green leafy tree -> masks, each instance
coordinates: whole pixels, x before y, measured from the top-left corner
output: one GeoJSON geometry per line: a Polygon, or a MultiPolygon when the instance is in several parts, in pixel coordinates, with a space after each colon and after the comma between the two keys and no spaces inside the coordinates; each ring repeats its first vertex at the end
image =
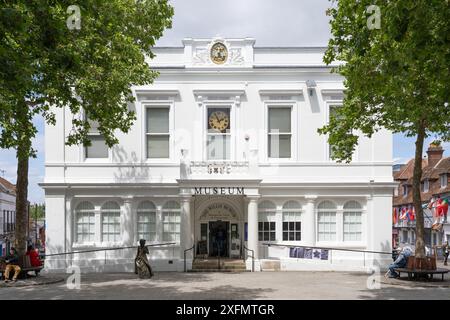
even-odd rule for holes
{"type": "Polygon", "coordinates": [[[127,132],[135,118],[134,113],[128,109],[128,104],[133,101],[131,86],[151,83],[158,74],[149,68],[145,58],[153,58],[151,48],[166,28],[170,28],[173,11],[167,0],[98,0],[80,1],[74,6],[74,1],[22,0],[2,0],[0,10],[0,148],[16,148],[18,165],[17,172],[17,194],[16,211],[17,215],[16,246],[21,253],[25,252],[26,236],[26,220],[28,176],[28,158],[36,156],[31,142],[37,131],[32,121],[34,117],[43,117],[48,124],[56,123],[52,109],[66,107],[75,115],[80,115],[82,110],[86,117],[73,117],[72,130],[66,141],[68,145],[83,143],[90,145],[87,135],[90,125],[87,118],[99,123],[99,130],[110,147],[118,142],[114,134],[116,130],[127,132]]]}
{"type": "Polygon", "coordinates": [[[44,219],[45,217],[45,204],[39,204],[35,203],[30,206],[30,219],[36,220],[39,219],[44,219]]]}
{"type": "Polygon", "coordinates": [[[343,62],[333,70],[345,77],[345,95],[343,105],[330,120],[329,124],[319,129],[319,133],[329,135],[328,141],[333,146],[335,160],[349,162],[358,142],[358,135],[371,136],[382,128],[411,137],[415,137],[415,164],[413,178],[413,199],[416,216],[416,258],[425,257],[424,228],[424,221],[420,191],[420,182],[422,174],[422,159],[424,139],[431,135],[444,141],[450,140],[450,109],[448,105],[450,76],[450,48],[449,35],[450,8],[448,0],[417,0],[413,1],[363,0],[338,0],[328,11],[332,34],[324,59],[327,64],[334,62],[343,62]],[[376,16],[378,8],[380,15],[376,16]]]}

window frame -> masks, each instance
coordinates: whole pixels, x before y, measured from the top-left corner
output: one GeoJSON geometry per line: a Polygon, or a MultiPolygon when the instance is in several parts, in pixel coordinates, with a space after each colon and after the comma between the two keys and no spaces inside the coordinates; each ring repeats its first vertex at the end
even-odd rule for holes
{"type": "MultiPolygon", "coordinates": [[[[338,227],[339,223],[338,218],[339,220],[338,207],[335,201],[324,199],[318,203],[316,211],[316,242],[319,243],[332,243],[334,244],[340,242],[339,239],[339,231],[338,227]],[[320,223],[319,218],[321,214],[329,214],[334,215],[334,239],[330,239],[322,240],[320,238],[320,233],[319,229],[320,223]],[[333,208],[319,208],[322,203],[324,203],[325,202],[330,202],[333,206],[333,208]]],[[[331,223],[329,222],[324,222],[329,224],[331,223]]],[[[327,233],[330,234],[330,232],[327,233]]]]}
{"type": "Polygon", "coordinates": [[[281,224],[282,242],[302,242],[303,211],[302,204],[295,200],[289,200],[282,204],[281,211],[281,218],[282,226],[281,224]],[[293,221],[286,221],[285,216],[287,214],[294,214],[295,219],[294,220],[294,228],[292,231],[289,224],[293,221]],[[286,205],[291,202],[295,202],[298,208],[286,208],[286,205]],[[284,226],[284,222],[288,223],[288,230],[285,231],[284,226]],[[289,240],[291,232],[294,234],[294,240],[289,240]],[[288,240],[284,240],[285,233],[287,233],[288,240]],[[300,227],[298,231],[296,223],[300,223],[300,227]],[[297,240],[297,232],[300,236],[301,239],[297,240]]]}
{"type": "Polygon", "coordinates": [[[429,179],[424,179],[421,190],[422,192],[426,193],[430,191],[430,183],[429,179]]]}
{"type": "Polygon", "coordinates": [[[439,176],[439,180],[440,188],[442,189],[447,187],[448,185],[448,174],[446,173],[444,173],[439,176]]]}
{"type": "MultiPolygon", "coordinates": [[[[363,242],[364,232],[364,209],[362,205],[359,201],[353,200],[349,200],[344,203],[343,207],[342,222],[342,242],[345,243],[361,243],[363,242]],[[359,214],[360,219],[359,224],[360,225],[359,232],[352,232],[355,233],[359,233],[360,237],[359,239],[355,240],[347,240],[345,239],[346,235],[346,231],[345,229],[346,225],[345,216],[348,214],[359,214]],[[347,203],[348,204],[350,203],[353,202],[357,203],[359,207],[357,208],[346,208],[347,203]]],[[[355,223],[350,222],[350,226],[352,224],[357,224],[355,223]]],[[[351,231],[350,234],[352,233],[351,231]]]]}
{"type": "MultiPolygon", "coordinates": [[[[100,236],[99,234],[100,239],[100,243],[105,244],[118,244],[123,243],[122,222],[122,217],[121,219],[122,213],[122,209],[120,203],[116,201],[111,199],[112,200],[107,200],[102,203],[100,207],[99,214],[100,212],[100,236]],[[118,240],[113,241],[109,240],[104,241],[104,224],[103,220],[105,213],[109,213],[118,214],[119,218],[119,224],[118,222],[119,227],[118,240]],[[117,204],[118,208],[119,209],[104,209],[105,204],[110,203],[111,202],[117,204]]],[[[114,233],[107,233],[110,234],[116,234],[116,232],[112,232],[114,233]]],[[[107,224],[111,225],[111,222],[107,224]]]]}
{"type": "MultiPolygon", "coordinates": [[[[83,161],[85,162],[102,163],[107,162],[107,163],[111,162],[112,158],[112,148],[111,148],[106,145],[108,150],[108,154],[107,157],[96,158],[87,156],[87,150],[88,146],[83,145],[85,144],[80,144],[82,156],[83,161]]],[[[91,127],[87,135],[89,137],[99,137],[99,136],[104,138],[102,134],[98,131],[91,131],[92,129],[91,127]]],[[[86,120],[87,115],[83,112],[82,113],[82,118],[86,120]]]]}
{"type": "MultiPolygon", "coordinates": [[[[96,233],[97,229],[96,222],[96,216],[97,214],[95,204],[92,202],[87,200],[83,200],[79,202],[74,207],[73,214],[73,222],[74,220],[73,227],[73,242],[74,246],[93,246],[96,241],[97,234],[96,233]],[[81,213],[86,213],[84,212],[79,212],[79,210],[89,210],[87,209],[78,209],[79,207],[82,203],[89,203],[92,207],[93,208],[89,211],[92,212],[93,220],[93,240],[89,241],[80,241],[78,235],[77,228],[78,230],[78,214],[81,213]]],[[[88,213],[90,212],[85,212],[88,213]]]]}
{"type": "Polygon", "coordinates": [[[234,103],[230,101],[223,101],[219,100],[217,101],[211,100],[206,102],[205,101],[202,120],[203,122],[202,129],[203,127],[203,157],[204,161],[209,162],[229,162],[235,160],[235,150],[236,124],[236,120],[235,111],[236,107],[234,103]],[[229,133],[210,133],[208,130],[208,113],[209,109],[216,109],[229,109],[230,124],[229,133]],[[230,154],[229,159],[209,159],[208,146],[208,136],[224,136],[229,137],[230,144],[229,149],[230,154]]]}
{"type": "MultiPolygon", "coordinates": [[[[330,119],[331,115],[331,109],[334,108],[339,108],[343,106],[343,102],[341,101],[337,102],[329,101],[331,102],[327,102],[327,107],[326,124],[329,124],[330,119]]],[[[336,161],[331,158],[331,149],[332,145],[328,143],[328,135],[326,135],[326,157],[329,162],[330,162],[336,163],[336,161]]]]}
{"type": "Polygon", "coordinates": [[[174,138],[174,102],[169,100],[160,100],[156,101],[144,101],[141,103],[142,107],[142,133],[143,139],[142,143],[143,157],[147,163],[165,163],[174,161],[174,148],[173,144],[174,138]],[[159,109],[161,108],[165,108],[169,109],[168,117],[169,127],[168,133],[148,133],[147,126],[147,110],[151,108],[159,109]],[[166,158],[148,158],[148,149],[147,136],[165,136],[167,135],[169,136],[168,147],[169,156],[166,158]]]}
{"type": "Polygon", "coordinates": [[[408,196],[409,190],[409,189],[408,185],[404,184],[403,183],[402,188],[403,186],[402,195],[404,198],[408,196]]]}
{"type": "Polygon", "coordinates": [[[165,242],[174,242],[178,245],[182,244],[181,243],[181,210],[181,206],[178,200],[167,200],[163,205],[161,211],[161,223],[162,241],[165,242]],[[165,221],[165,216],[167,213],[172,214],[177,214],[179,218],[179,221],[172,222],[171,223],[170,218],[168,222],[165,221]],[[165,238],[166,233],[171,234],[178,234],[178,241],[176,240],[166,240],[166,236],[165,238]],[[174,224],[176,230],[176,226],[178,223],[179,228],[179,232],[174,232],[170,231],[170,224],[174,224]],[[168,208],[167,205],[172,202],[177,204],[178,208],[168,208]],[[164,229],[165,224],[169,224],[169,231],[166,232],[164,229]]]}
{"type": "MultiPolygon", "coordinates": [[[[137,240],[144,239],[149,243],[157,242],[158,240],[158,211],[157,207],[153,201],[148,200],[144,200],[139,202],[136,208],[136,229],[135,229],[137,240]],[[151,238],[147,239],[140,237],[139,233],[139,216],[145,214],[154,215],[154,223],[153,221],[154,227],[154,237],[152,241],[151,238]],[[141,208],[142,205],[147,202],[149,203],[154,207],[150,208],[141,208]]],[[[151,220],[150,222],[149,220],[148,224],[152,224],[151,220]]],[[[152,231],[148,233],[151,235],[152,231]]]]}
{"type": "Polygon", "coordinates": [[[298,154],[297,150],[298,146],[297,135],[298,137],[298,123],[297,104],[295,101],[287,100],[268,100],[264,102],[264,136],[265,156],[266,162],[271,163],[295,162],[297,158],[298,154]],[[289,133],[269,133],[269,110],[273,108],[290,108],[291,132],[289,133]],[[291,139],[291,144],[290,149],[291,153],[289,158],[282,158],[270,157],[269,148],[269,135],[287,135],[289,134],[291,139]]]}
{"type": "MultiPolygon", "coordinates": [[[[340,100],[326,100],[326,106],[324,114],[325,114],[324,124],[328,126],[331,113],[330,109],[333,107],[342,107],[343,105],[343,100],[338,99],[340,100]]],[[[328,135],[324,135],[325,149],[324,153],[325,155],[325,162],[337,163],[336,161],[331,159],[331,155],[330,150],[331,146],[328,142],[328,135]]],[[[357,162],[359,158],[359,145],[360,144],[356,145],[354,150],[351,162],[357,162]]]]}
{"type": "Polygon", "coordinates": [[[277,208],[275,203],[269,200],[264,200],[258,204],[258,242],[270,242],[274,243],[278,241],[277,236],[277,208]],[[266,208],[261,205],[265,203],[269,204],[272,207],[266,208]],[[267,232],[269,240],[264,240],[264,236],[267,232]],[[260,227],[260,223],[264,224],[263,225],[262,231],[260,227]],[[260,234],[262,234],[262,240],[260,240],[260,234]],[[268,224],[268,229],[265,228],[266,224],[268,224]],[[274,235],[274,239],[271,238],[272,234],[274,235]],[[271,227],[273,223],[273,228],[271,227]],[[266,218],[271,217],[268,219],[266,218]]]}

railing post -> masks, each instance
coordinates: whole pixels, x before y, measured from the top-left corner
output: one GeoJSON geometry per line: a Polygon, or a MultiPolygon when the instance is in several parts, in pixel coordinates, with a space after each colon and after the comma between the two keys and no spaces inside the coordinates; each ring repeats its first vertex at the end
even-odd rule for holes
{"type": "Polygon", "coordinates": [[[218,270],[220,270],[220,247],[218,246],[217,245],[218,249],[218,270]]]}
{"type": "MultiPolygon", "coordinates": [[[[187,272],[186,255],[186,252],[192,250],[194,250],[195,246],[195,242],[194,244],[191,248],[185,249],[183,253],[184,255],[184,272],[187,272]]],[[[193,251],[193,262],[195,259],[195,254],[193,251]]]]}

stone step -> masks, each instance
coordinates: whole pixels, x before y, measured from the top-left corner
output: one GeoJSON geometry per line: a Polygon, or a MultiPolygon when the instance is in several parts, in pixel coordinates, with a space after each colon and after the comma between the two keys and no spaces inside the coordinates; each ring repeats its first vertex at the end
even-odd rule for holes
{"type": "MultiPolygon", "coordinates": [[[[218,269],[218,266],[192,266],[192,269],[204,270],[211,269],[218,269]]],[[[240,269],[244,269],[246,268],[245,265],[243,266],[221,266],[220,269],[227,269],[231,270],[240,269]]]]}
{"type": "MultiPolygon", "coordinates": [[[[221,266],[225,265],[230,266],[241,266],[246,264],[243,262],[238,263],[238,262],[229,263],[225,263],[221,262],[220,264],[221,266]]],[[[193,265],[200,265],[217,266],[219,262],[211,263],[193,262],[193,265]]]]}
{"type": "Polygon", "coordinates": [[[250,272],[250,270],[242,269],[191,269],[187,271],[190,272],[224,272],[231,273],[246,272],[250,272]]]}
{"type": "MultiPolygon", "coordinates": [[[[195,260],[192,265],[193,265],[193,268],[200,267],[207,267],[216,268],[219,264],[219,263],[216,259],[216,261],[212,260],[195,260]]],[[[241,260],[233,260],[229,261],[225,260],[224,261],[220,261],[220,263],[221,268],[226,267],[235,268],[233,267],[245,268],[246,264],[241,260]]]]}

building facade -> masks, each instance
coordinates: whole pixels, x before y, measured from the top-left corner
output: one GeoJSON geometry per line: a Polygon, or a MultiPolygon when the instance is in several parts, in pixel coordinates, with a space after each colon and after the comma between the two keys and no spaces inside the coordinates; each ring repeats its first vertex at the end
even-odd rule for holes
{"type": "MultiPolygon", "coordinates": [[[[332,149],[327,143],[327,137],[318,134],[317,129],[326,124],[331,113],[343,103],[343,79],[322,62],[325,48],[290,48],[256,47],[253,39],[185,39],[181,47],[154,47],[155,58],[149,61],[149,65],[161,74],[152,85],[133,88],[136,100],[129,108],[136,112],[137,119],[128,134],[118,133],[119,144],[109,150],[94,126],[91,134],[92,146],[64,146],[64,140],[69,131],[73,115],[62,109],[55,110],[56,126],[46,126],[46,171],[44,184],[46,203],[46,249],[48,254],[109,247],[133,246],[143,237],[148,244],[175,243],[150,248],[150,260],[156,270],[183,271],[185,251],[188,270],[197,256],[245,258],[249,269],[252,262],[248,256],[253,251],[255,268],[259,271],[265,261],[277,261],[281,270],[351,270],[376,265],[386,266],[391,256],[340,251],[332,251],[333,257],[313,260],[293,257],[288,245],[339,248],[391,252],[392,171],[392,137],[390,132],[382,130],[369,139],[361,137],[351,164],[340,164],[331,160],[332,149]]],[[[135,251],[125,250],[56,256],[46,258],[46,267],[51,270],[59,270],[75,264],[86,270],[132,270],[135,251]]]]}
{"type": "Polygon", "coordinates": [[[0,256],[4,256],[9,253],[9,248],[14,245],[14,235],[16,219],[16,213],[15,209],[16,205],[16,199],[15,186],[7,180],[0,177],[0,256]]]}
{"type": "MultiPolygon", "coordinates": [[[[450,157],[443,157],[444,151],[440,145],[431,144],[427,150],[427,157],[422,160],[421,198],[423,202],[424,214],[425,238],[425,243],[430,249],[434,246],[439,246],[446,241],[450,241],[450,221],[446,219],[446,215],[439,217],[437,213],[439,205],[437,199],[450,201],[450,157]]],[[[410,218],[409,214],[404,214],[402,220],[402,214],[412,210],[413,204],[412,184],[414,167],[414,159],[411,159],[407,164],[400,166],[394,174],[394,179],[399,183],[397,188],[394,193],[394,198],[393,203],[394,213],[397,217],[393,219],[393,238],[394,246],[401,246],[408,245],[414,247],[416,238],[415,232],[416,220],[410,218]]]]}

